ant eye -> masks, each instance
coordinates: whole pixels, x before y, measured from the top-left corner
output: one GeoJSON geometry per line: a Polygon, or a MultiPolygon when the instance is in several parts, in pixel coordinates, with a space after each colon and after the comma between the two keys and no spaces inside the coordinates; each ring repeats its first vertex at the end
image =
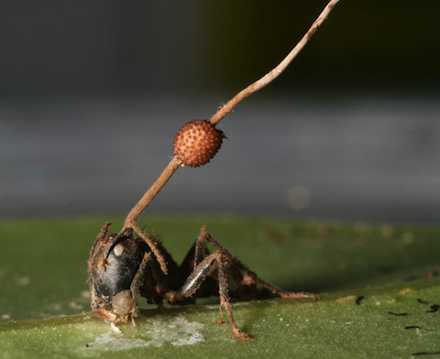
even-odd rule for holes
{"type": "Polygon", "coordinates": [[[124,250],[124,248],[122,244],[120,243],[116,245],[113,250],[114,254],[119,257],[120,256],[123,254],[124,250]]]}

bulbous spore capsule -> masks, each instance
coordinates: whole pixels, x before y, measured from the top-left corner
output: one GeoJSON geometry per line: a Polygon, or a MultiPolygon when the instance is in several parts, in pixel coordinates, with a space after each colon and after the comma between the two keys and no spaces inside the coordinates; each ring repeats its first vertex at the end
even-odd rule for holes
{"type": "Polygon", "coordinates": [[[225,134],[206,120],[193,120],[184,125],[175,136],[173,143],[174,154],[179,158],[185,166],[198,167],[208,163],[213,158],[220,148],[225,134]]]}

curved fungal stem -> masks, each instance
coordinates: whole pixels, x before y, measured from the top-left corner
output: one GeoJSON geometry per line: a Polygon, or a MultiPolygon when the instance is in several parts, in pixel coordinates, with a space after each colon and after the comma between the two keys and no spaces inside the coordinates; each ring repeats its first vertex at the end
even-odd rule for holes
{"type": "Polygon", "coordinates": [[[307,32],[286,57],[274,68],[264,76],[241,91],[227,103],[223,106],[211,117],[210,122],[213,126],[219,122],[245,98],[269,84],[282,73],[303,48],[321,25],[333,8],[340,0],[331,0],[326,6],[307,32]]]}
{"type": "MultiPolygon", "coordinates": [[[[333,8],[340,0],[331,0],[324,9],[310,28],[302,38],[286,57],[274,68],[264,76],[241,91],[215,113],[208,122],[215,126],[245,98],[269,84],[282,73],[303,48],[321,25],[327,17],[333,8]]],[[[123,231],[129,228],[136,227],[136,221],[155,197],[165,185],[171,177],[182,164],[175,155],[168,165],[156,181],[143,196],[141,199],[129,213],[125,221],[123,231]]]]}
{"type": "Polygon", "coordinates": [[[175,172],[181,165],[181,162],[175,155],[170,162],[153,185],[152,185],[139,201],[128,214],[124,223],[124,230],[128,228],[133,228],[136,224],[137,220],[151,202],[157,195],[160,191],[166,184],[175,172]]]}

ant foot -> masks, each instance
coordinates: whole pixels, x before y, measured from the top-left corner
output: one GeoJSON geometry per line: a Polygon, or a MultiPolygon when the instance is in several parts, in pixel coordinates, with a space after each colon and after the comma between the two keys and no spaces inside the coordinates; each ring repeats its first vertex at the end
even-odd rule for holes
{"type": "Polygon", "coordinates": [[[250,340],[250,336],[246,333],[237,328],[233,328],[233,333],[236,338],[240,340],[246,341],[250,340]]]}

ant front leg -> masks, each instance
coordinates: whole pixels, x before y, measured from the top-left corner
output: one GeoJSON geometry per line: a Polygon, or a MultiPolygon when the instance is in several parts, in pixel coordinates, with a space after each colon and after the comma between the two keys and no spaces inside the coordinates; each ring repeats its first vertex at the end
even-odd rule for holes
{"type": "MultiPolygon", "coordinates": [[[[149,247],[156,257],[157,261],[160,263],[161,269],[163,273],[168,274],[167,260],[166,259],[161,251],[161,247],[157,241],[144,232],[137,225],[135,221],[131,221],[129,226],[125,225],[122,229],[112,240],[111,244],[108,248],[105,254],[107,257],[110,252],[121,240],[127,232],[132,233],[132,231],[136,232],[149,247]]],[[[104,231],[108,230],[107,226],[107,222],[106,225],[101,231],[100,236],[104,231]]]]}

